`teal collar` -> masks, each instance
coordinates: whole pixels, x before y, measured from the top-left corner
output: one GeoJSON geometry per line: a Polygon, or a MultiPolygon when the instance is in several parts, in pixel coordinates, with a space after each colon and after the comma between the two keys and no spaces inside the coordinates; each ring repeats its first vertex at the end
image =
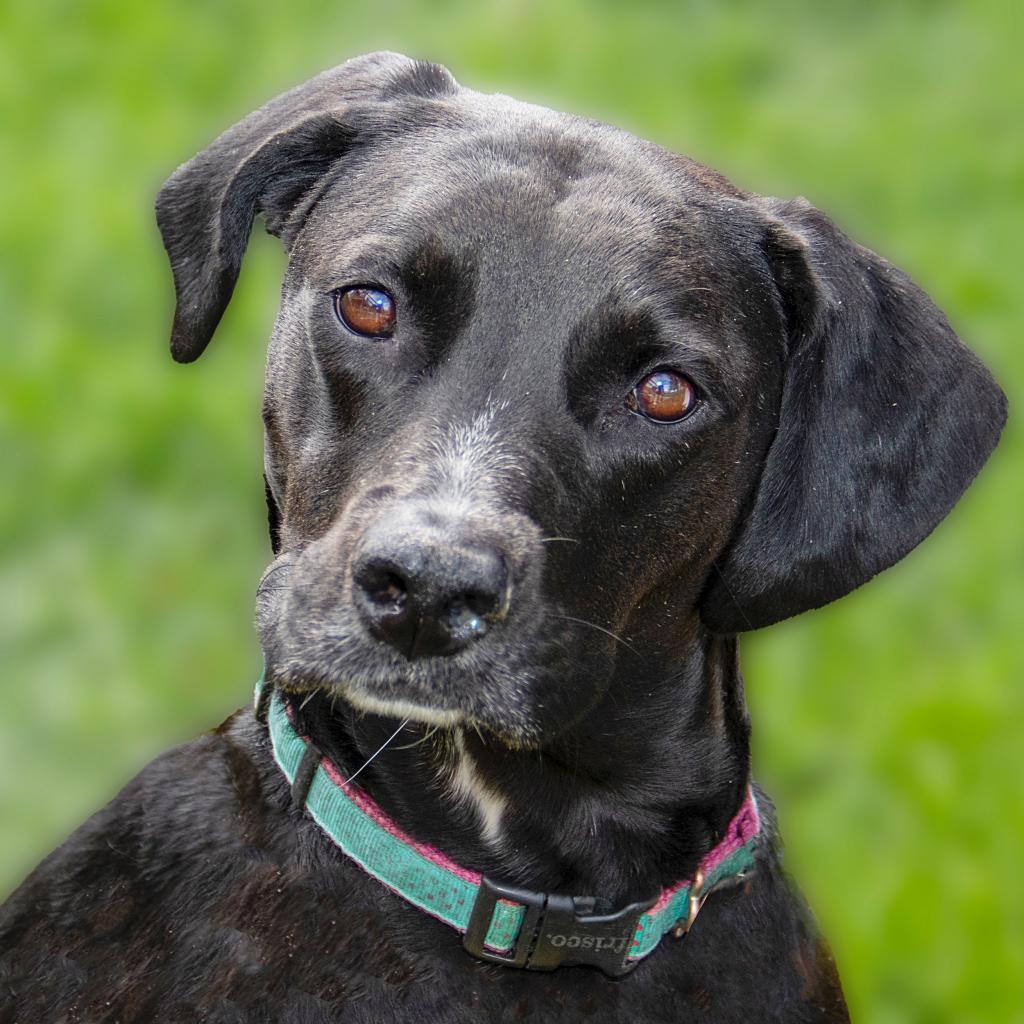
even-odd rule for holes
{"type": "Polygon", "coordinates": [[[613,976],[627,973],[654,950],[668,932],[679,938],[688,931],[707,895],[714,889],[744,879],[752,870],[761,826],[757,805],[751,790],[720,841],[703,860],[693,879],[676,883],[650,899],[611,913],[594,913],[601,901],[595,898],[562,896],[504,886],[454,863],[438,850],[405,834],[360,787],[346,781],[336,766],[294,727],[284,700],[261,679],[256,688],[256,715],[267,722],[274,758],[292,787],[293,800],[304,809],[347,857],[402,898],[463,934],[465,949],[477,958],[512,967],[547,970],[563,965],[590,964],[613,976]]]}

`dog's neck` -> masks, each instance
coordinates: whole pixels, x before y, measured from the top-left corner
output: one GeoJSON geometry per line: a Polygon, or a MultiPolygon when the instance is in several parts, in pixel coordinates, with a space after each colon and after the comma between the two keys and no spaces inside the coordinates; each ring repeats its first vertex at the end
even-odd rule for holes
{"type": "MultiPolygon", "coordinates": [[[[714,846],[744,798],[749,772],[748,726],[734,638],[713,637],[695,623],[686,651],[624,660],[601,699],[573,727],[539,750],[515,750],[476,730],[458,727],[432,733],[424,726],[410,726],[361,772],[359,782],[403,830],[462,864],[498,879],[537,890],[599,895],[614,901],[638,899],[691,875],[701,857],[714,846]]],[[[395,728],[395,720],[359,713],[344,702],[319,693],[311,698],[290,698],[305,732],[348,774],[360,768],[395,728]]]]}

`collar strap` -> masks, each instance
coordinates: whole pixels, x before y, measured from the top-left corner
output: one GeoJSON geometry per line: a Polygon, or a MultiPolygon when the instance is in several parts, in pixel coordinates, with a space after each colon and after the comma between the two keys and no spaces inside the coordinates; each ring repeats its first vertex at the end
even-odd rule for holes
{"type": "Polygon", "coordinates": [[[634,903],[612,913],[598,912],[607,902],[596,898],[547,894],[503,885],[458,865],[435,848],[414,839],[401,830],[361,788],[346,781],[337,767],[294,727],[284,700],[262,678],[256,688],[256,717],[267,722],[274,758],[292,787],[293,802],[305,810],[347,857],[402,898],[463,934],[465,949],[477,958],[511,967],[545,970],[572,964],[595,965],[611,976],[626,974],[655,949],[667,932],[679,938],[689,930],[705,898],[713,890],[742,880],[751,873],[761,825],[756,801],[751,788],[720,842],[704,857],[693,879],[679,882],[646,901],[634,903]]]}

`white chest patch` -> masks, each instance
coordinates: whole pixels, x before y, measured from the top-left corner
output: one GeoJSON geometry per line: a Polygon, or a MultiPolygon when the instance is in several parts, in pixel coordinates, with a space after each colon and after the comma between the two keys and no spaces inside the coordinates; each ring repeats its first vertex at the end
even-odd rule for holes
{"type": "Polygon", "coordinates": [[[449,788],[454,798],[472,807],[478,815],[484,840],[493,847],[499,846],[502,840],[501,823],[507,808],[507,799],[490,786],[482,779],[470,754],[466,751],[461,730],[455,728],[452,732],[453,747],[450,771],[449,788]]]}

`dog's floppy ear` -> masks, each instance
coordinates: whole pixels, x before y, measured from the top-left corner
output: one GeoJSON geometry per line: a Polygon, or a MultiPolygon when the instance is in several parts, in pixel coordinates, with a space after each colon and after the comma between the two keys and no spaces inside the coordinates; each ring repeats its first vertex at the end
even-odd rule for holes
{"type": "Polygon", "coordinates": [[[982,363],[959,341],[941,312],[907,275],[847,238],[828,218],[801,199],[789,204],[765,199],[768,215],[764,242],[788,328],[789,344],[779,421],[755,493],[725,552],[718,559],[702,601],[701,618],[715,632],[733,633],[764,626],[839,598],[903,557],[925,537],[949,511],[993,450],[1006,417],[1006,399],[982,363]]]}
{"type": "Polygon", "coordinates": [[[210,146],[179,168],[162,187],[156,203],[157,219],[173,272],[177,300],[170,349],[180,363],[195,360],[206,347],[229,302],[255,215],[263,213],[270,233],[280,234],[290,212],[319,176],[351,145],[358,131],[345,121],[345,113],[353,104],[387,100],[409,93],[426,96],[454,91],[457,86],[445,69],[384,51],[353,59],[274,99],[219,136],[210,146]]]}

